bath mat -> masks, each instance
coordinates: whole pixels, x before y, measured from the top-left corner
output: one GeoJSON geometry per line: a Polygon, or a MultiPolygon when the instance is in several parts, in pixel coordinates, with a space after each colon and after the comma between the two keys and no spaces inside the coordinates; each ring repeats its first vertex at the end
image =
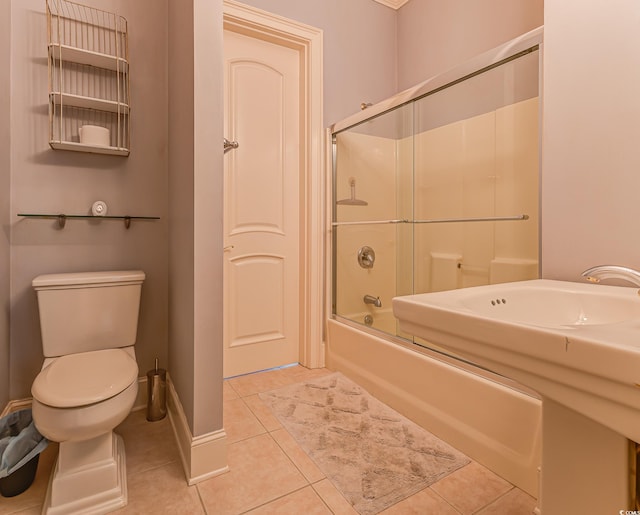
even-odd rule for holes
{"type": "Polygon", "coordinates": [[[445,476],[467,464],[470,460],[464,455],[373,397],[360,387],[338,372],[329,375],[260,394],[260,398],[264,400],[283,425],[333,484],[361,515],[373,515],[432,484],[445,476]]]}

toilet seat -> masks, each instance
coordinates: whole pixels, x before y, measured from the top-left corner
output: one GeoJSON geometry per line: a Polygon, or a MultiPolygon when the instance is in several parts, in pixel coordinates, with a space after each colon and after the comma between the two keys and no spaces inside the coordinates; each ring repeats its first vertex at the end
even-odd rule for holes
{"type": "Polygon", "coordinates": [[[55,359],[39,373],[34,382],[31,389],[33,397],[41,403],[52,407],[63,408],[70,408],[84,406],[104,401],[119,394],[137,380],[138,368],[136,361],[123,349],[117,348],[65,355],[55,359]]]}

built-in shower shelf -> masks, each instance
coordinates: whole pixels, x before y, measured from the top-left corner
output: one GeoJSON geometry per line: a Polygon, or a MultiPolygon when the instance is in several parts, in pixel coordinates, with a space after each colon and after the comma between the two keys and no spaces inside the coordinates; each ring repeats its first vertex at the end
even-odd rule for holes
{"type": "Polygon", "coordinates": [[[54,219],[57,220],[59,228],[64,228],[67,220],[70,219],[89,219],[97,221],[102,220],[123,220],[124,224],[127,229],[130,227],[132,221],[151,220],[159,220],[161,217],[153,216],[140,216],[118,215],[78,215],[56,214],[40,214],[18,213],[17,216],[29,218],[54,219]]]}

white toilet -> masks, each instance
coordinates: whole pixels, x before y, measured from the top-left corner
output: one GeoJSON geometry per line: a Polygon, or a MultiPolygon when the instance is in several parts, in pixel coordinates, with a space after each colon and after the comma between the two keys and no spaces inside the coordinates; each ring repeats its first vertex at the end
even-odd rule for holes
{"type": "Polygon", "coordinates": [[[58,459],[52,474],[43,510],[47,515],[68,514],[100,514],[115,510],[127,504],[127,490],[124,446],[121,438],[112,430],[127,417],[135,401],[138,389],[138,370],[134,349],[136,338],[141,289],[145,274],[141,271],[114,271],[107,272],[73,273],[40,275],[31,282],[37,292],[43,349],[45,361],[32,386],[34,423],[41,434],[53,441],[60,442],[58,459]]]}

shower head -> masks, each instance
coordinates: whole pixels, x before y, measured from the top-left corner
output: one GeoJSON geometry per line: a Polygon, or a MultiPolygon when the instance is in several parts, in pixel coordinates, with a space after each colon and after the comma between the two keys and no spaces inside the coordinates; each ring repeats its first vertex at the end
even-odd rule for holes
{"type": "Polygon", "coordinates": [[[351,195],[349,199],[342,199],[337,201],[336,204],[339,205],[366,206],[367,206],[368,202],[356,198],[355,189],[355,178],[350,176],[349,180],[351,191],[351,195]]]}
{"type": "Polygon", "coordinates": [[[366,201],[354,198],[349,198],[351,199],[343,199],[336,202],[337,205],[344,205],[363,206],[367,206],[368,202],[366,201]]]}

